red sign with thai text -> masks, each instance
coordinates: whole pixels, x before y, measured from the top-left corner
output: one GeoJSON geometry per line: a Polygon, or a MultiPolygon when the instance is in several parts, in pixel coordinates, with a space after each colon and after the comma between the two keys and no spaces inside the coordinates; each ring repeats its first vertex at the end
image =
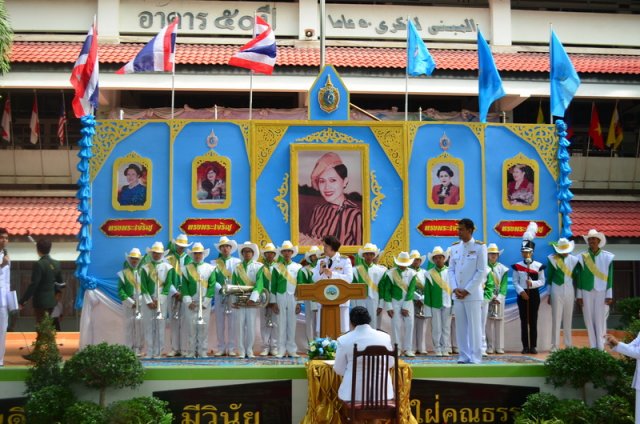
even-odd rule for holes
{"type": "Polygon", "coordinates": [[[425,219],[419,224],[418,229],[424,236],[441,237],[458,237],[458,219],[425,219]]]}
{"type": "Polygon", "coordinates": [[[189,218],[180,227],[183,232],[188,235],[209,236],[228,236],[236,234],[242,226],[234,219],[226,218],[204,218],[200,219],[194,218],[189,218]]]}
{"type": "MultiPolygon", "coordinates": [[[[493,228],[501,237],[522,237],[531,221],[527,220],[505,220],[500,222],[493,228]]],[[[535,237],[545,237],[551,232],[552,228],[544,221],[533,221],[539,226],[535,237]]]]}
{"type": "Polygon", "coordinates": [[[162,227],[155,219],[111,219],[104,222],[101,227],[102,232],[109,237],[135,237],[152,236],[158,233],[162,227]]]}

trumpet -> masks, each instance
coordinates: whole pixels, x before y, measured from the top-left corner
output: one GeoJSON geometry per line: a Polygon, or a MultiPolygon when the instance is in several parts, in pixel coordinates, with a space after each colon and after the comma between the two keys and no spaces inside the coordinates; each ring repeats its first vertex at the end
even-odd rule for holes
{"type": "Polygon", "coordinates": [[[140,297],[138,293],[136,293],[134,294],[135,298],[135,320],[140,320],[142,319],[142,315],[139,307],[140,301],[140,297]]]}
{"type": "Polygon", "coordinates": [[[156,297],[157,303],[155,320],[162,320],[164,319],[161,308],[160,295],[160,285],[159,278],[156,283],[156,297]]]}
{"type": "Polygon", "coordinates": [[[268,328],[273,328],[275,325],[272,318],[272,310],[271,308],[267,308],[265,312],[265,320],[266,318],[265,326],[268,328]]]}
{"type": "Polygon", "coordinates": [[[181,301],[176,299],[175,298],[173,305],[173,319],[178,320],[180,319],[180,311],[181,301]]]}
{"type": "Polygon", "coordinates": [[[134,290],[135,314],[134,320],[140,320],[142,319],[142,315],[140,309],[140,304],[141,298],[140,300],[141,295],[139,289],[139,285],[140,283],[139,278],[140,278],[138,273],[136,269],[134,272],[135,281],[134,290]]]}
{"type": "Polygon", "coordinates": [[[499,319],[499,307],[500,303],[496,299],[499,294],[500,288],[497,284],[494,288],[494,299],[491,300],[488,307],[488,318],[491,319],[499,319]]]}
{"type": "Polygon", "coordinates": [[[197,323],[199,325],[204,325],[203,312],[203,294],[202,296],[203,281],[200,277],[199,282],[197,289],[198,291],[198,297],[199,301],[198,304],[199,310],[198,309],[197,323]]]}
{"type": "Polygon", "coordinates": [[[225,297],[232,296],[236,299],[232,304],[235,307],[254,307],[263,308],[268,304],[269,298],[269,291],[266,287],[260,292],[258,301],[253,305],[248,304],[251,294],[253,291],[254,287],[252,286],[232,285],[226,284],[221,288],[221,292],[225,297]]]}
{"type": "MultiPolygon", "coordinates": [[[[424,319],[427,317],[424,313],[424,305],[423,301],[416,301],[418,300],[414,301],[414,306],[417,306],[415,314],[414,314],[416,318],[420,319],[424,319]]],[[[415,292],[422,296],[424,293],[424,287],[420,287],[416,286],[415,292]]]]}

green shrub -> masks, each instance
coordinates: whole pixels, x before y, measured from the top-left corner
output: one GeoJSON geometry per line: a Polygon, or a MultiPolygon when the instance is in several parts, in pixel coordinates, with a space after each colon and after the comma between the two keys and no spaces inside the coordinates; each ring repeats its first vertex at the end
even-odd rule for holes
{"type": "Polygon", "coordinates": [[[531,422],[536,422],[535,420],[548,420],[553,418],[552,411],[559,401],[557,397],[549,393],[541,393],[529,394],[526,401],[522,406],[521,410],[518,414],[518,418],[522,418],[524,420],[534,420],[531,422]]]}
{"type": "Polygon", "coordinates": [[[65,382],[61,370],[62,359],[55,338],[55,330],[52,319],[47,314],[36,328],[37,332],[37,337],[33,345],[33,350],[28,356],[34,361],[34,365],[28,369],[25,381],[26,389],[25,394],[29,395],[38,391],[48,386],[65,386],[65,382]]]}
{"type": "Polygon", "coordinates": [[[86,401],[81,401],[73,404],[67,408],[64,414],[64,423],[83,424],[105,424],[104,413],[104,408],[95,403],[86,401]]]}
{"type": "Polygon", "coordinates": [[[633,297],[631,298],[626,298],[616,302],[615,308],[617,312],[621,314],[620,322],[623,328],[627,327],[633,321],[638,318],[640,309],[640,297],[633,297]]]}
{"type": "Polygon", "coordinates": [[[149,423],[158,424],[171,424],[173,416],[167,406],[169,403],[153,397],[139,397],[131,399],[113,402],[107,409],[105,415],[106,422],[110,424],[125,424],[138,423],[145,424],[149,423]]]}
{"type": "Polygon", "coordinates": [[[62,421],[66,408],[75,402],[74,396],[69,388],[54,385],[45,387],[35,392],[31,393],[25,405],[25,412],[28,424],[49,424],[62,421]]]}
{"type": "Polygon", "coordinates": [[[551,353],[545,362],[545,367],[548,373],[547,382],[552,383],[555,387],[568,386],[582,390],[583,401],[586,401],[586,383],[591,382],[595,388],[602,388],[610,391],[615,389],[616,385],[622,384],[625,374],[621,363],[606,352],[590,348],[581,348],[571,347],[551,353]]]}
{"type": "Polygon", "coordinates": [[[78,352],[65,363],[63,370],[66,378],[72,382],[78,382],[100,391],[100,397],[99,404],[104,407],[106,390],[108,387],[119,388],[129,387],[134,388],[142,384],[144,371],[141,363],[132,350],[123,345],[102,343],[97,345],[90,345],[78,352]]]}
{"type": "Polygon", "coordinates": [[[626,332],[625,337],[623,341],[626,343],[628,343],[635,339],[639,335],[640,331],[640,319],[633,319],[630,324],[624,328],[625,334],[626,332]]]}
{"type": "Polygon", "coordinates": [[[633,412],[627,399],[617,396],[612,396],[608,395],[602,397],[594,402],[592,406],[593,422],[601,424],[633,424],[634,422],[633,412]]]}
{"type": "Polygon", "coordinates": [[[591,424],[595,423],[591,409],[582,400],[568,399],[564,399],[559,401],[552,411],[552,416],[566,424],[591,424]]]}

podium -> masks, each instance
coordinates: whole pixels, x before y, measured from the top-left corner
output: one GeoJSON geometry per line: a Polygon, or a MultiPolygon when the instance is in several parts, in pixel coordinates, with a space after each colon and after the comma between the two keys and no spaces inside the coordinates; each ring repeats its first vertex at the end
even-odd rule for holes
{"type": "Polygon", "coordinates": [[[351,284],[339,279],[325,279],[312,284],[299,284],[297,287],[297,300],[306,300],[318,302],[322,305],[320,329],[320,337],[330,337],[335,340],[340,334],[340,305],[350,299],[365,299],[367,296],[366,285],[362,284],[351,284]]]}

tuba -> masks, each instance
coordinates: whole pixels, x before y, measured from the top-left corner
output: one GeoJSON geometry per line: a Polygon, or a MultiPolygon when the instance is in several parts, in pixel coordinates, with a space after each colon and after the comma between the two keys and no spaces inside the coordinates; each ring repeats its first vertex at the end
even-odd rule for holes
{"type": "Polygon", "coordinates": [[[233,301],[232,305],[235,307],[239,307],[243,308],[248,307],[256,307],[261,308],[266,307],[269,301],[269,290],[265,287],[260,293],[259,298],[255,305],[249,305],[248,302],[253,291],[254,287],[250,286],[235,285],[225,284],[221,290],[221,294],[228,297],[233,296],[233,301]]]}
{"type": "Polygon", "coordinates": [[[499,295],[500,289],[499,283],[494,285],[494,289],[493,293],[494,297],[489,303],[488,308],[488,313],[487,317],[490,319],[500,319],[499,316],[499,307],[500,305],[496,299],[499,295]]]}

